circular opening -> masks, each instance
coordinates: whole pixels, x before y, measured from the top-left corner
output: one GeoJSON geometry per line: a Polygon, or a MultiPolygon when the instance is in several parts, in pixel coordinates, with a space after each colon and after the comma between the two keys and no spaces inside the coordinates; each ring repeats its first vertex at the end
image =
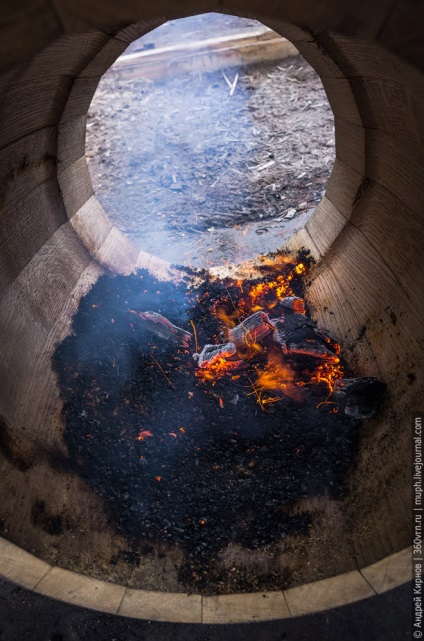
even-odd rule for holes
{"type": "Polygon", "coordinates": [[[319,77],[291,43],[258,22],[219,14],[206,14],[167,23],[135,41],[101,79],[88,112],[86,143],[86,156],[95,193],[112,222],[141,249],[172,263],[201,268],[240,262],[277,249],[294,233],[303,227],[322,197],[334,162],[334,118],[319,77]]]}

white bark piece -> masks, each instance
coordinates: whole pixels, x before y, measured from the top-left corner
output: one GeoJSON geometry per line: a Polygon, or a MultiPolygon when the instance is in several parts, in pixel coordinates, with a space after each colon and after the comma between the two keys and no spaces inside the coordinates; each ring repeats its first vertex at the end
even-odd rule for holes
{"type": "Polygon", "coordinates": [[[265,312],[258,311],[247,318],[238,325],[228,331],[228,337],[231,342],[235,344],[238,349],[254,343],[258,342],[273,331],[273,326],[272,326],[268,316],[265,312]]]}
{"type": "Polygon", "coordinates": [[[204,368],[209,366],[216,362],[218,359],[222,358],[226,359],[230,358],[236,354],[236,346],[230,342],[230,343],[215,345],[205,345],[201,353],[193,355],[193,359],[194,358],[198,360],[198,364],[200,368],[204,368]]]}
{"type": "Polygon", "coordinates": [[[192,334],[174,325],[166,318],[157,312],[146,311],[144,312],[139,312],[139,317],[144,321],[144,325],[149,332],[167,340],[170,340],[175,343],[181,344],[186,348],[192,338],[192,334]]]}

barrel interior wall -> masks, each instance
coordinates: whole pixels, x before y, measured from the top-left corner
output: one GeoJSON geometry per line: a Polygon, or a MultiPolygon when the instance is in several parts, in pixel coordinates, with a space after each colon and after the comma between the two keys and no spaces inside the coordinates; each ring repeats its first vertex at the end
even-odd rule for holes
{"type": "MultiPolygon", "coordinates": [[[[408,408],[418,407],[423,381],[416,365],[417,354],[423,354],[422,296],[423,276],[422,261],[413,238],[422,238],[422,207],[423,165],[417,144],[422,138],[423,116],[418,114],[417,105],[422,103],[423,78],[412,69],[402,64],[388,52],[386,58],[375,44],[369,47],[362,43],[353,48],[346,38],[324,34],[318,39],[347,75],[364,128],[365,163],[361,185],[353,198],[348,222],[343,228],[336,215],[334,224],[341,227],[319,267],[309,290],[309,300],[322,324],[331,326],[337,316],[346,347],[350,352],[350,362],[356,369],[383,378],[389,385],[390,393],[384,413],[378,421],[371,421],[361,441],[356,470],[351,479],[351,499],[346,505],[346,520],[352,524],[352,538],[359,564],[363,565],[376,554],[377,546],[381,552],[407,543],[409,515],[408,469],[410,456],[408,408]],[[327,309],[321,305],[331,291],[327,309]],[[387,67],[381,60],[391,61],[387,67]]],[[[326,219],[317,216],[310,220],[306,228],[315,239],[326,219]]],[[[354,156],[352,143],[348,142],[349,153],[341,159],[345,167],[354,156]]],[[[359,167],[351,164],[355,177],[359,167]]],[[[338,128],[342,136],[349,133],[338,128]]],[[[327,191],[327,199],[334,197],[327,191]]]]}
{"type": "MultiPolygon", "coordinates": [[[[423,383],[414,365],[423,355],[421,294],[424,276],[420,253],[422,244],[423,160],[423,75],[377,42],[353,39],[353,35],[369,39],[377,36],[402,55],[403,46],[392,25],[400,10],[398,2],[386,22],[386,1],[373,7],[368,3],[327,3],[318,11],[316,2],[271,4],[265,16],[259,2],[240,3],[232,0],[224,11],[255,17],[290,39],[320,75],[335,115],[337,158],[325,196],[306,226],[290,242],[290,248],[308,247],[318,262],[307,285],[307,301],[317,322],[341,336],[351,365],[358,374],[378,375],[389,384],[390,393],[381,416],[366,423],[347,501],[340,504],[321,503],[312,509],[322,515],[311,535],[310,544],[286,561],[294,570],[295,585],[362,566],[402,548],[409,540],[407,497],[409,454],[408,410],[417,405],[423,383]],[[309,28],[301,21],[308,14],[309,28]]],[[[66,459],[58,387],[49,362],[55,345],[69,330],[71,317],[83,295],[105,269],[129,273],[142,258],[114,227],[94,196],[84,157],[85,115],[101,75],[132,40],[162,23],[170,14],[168,3],[143,8],[144,20],[138,23],[131,3],[95,3],[87,7],[55,1],[64,29],[83,32],[59,36],[50,8],[44,6],[45,31],[33,36],[24,27],[4,34],[27,34],[28,49],[19,51],[12,42],[7,50],[17,67],[3,77],[2,92],[0,227],[0,334],[4,345],[0,366],[0,397],[3,492],[1,523],[6,537],[53,563],[136,585],[138,580],[124,563],[118,563],[115,576],[107,568],[115,546],[125,553],[125,542],[116,537],[105,517],[97,521],[101,503],[71,471],[57,463],[66,459]],[[49,530],[46,514],[58,516],[63,530],[59,538],[49,530]],[[91,556],[80,553],[87,549],[95,550],[91,556]]],[[[185,2],[180,15],[215,9],[211,3],[185,2]]],[[[405,58],[421,62],[420,52],[405,39],[405,58]]],[[[17,13],[18,25],[38,11],[17,13]]],[[[177,582],[175,570],[169,570],[171,580],[177,582]]],[[[159,568],[152,562],[151,577],[159,568]]]]}

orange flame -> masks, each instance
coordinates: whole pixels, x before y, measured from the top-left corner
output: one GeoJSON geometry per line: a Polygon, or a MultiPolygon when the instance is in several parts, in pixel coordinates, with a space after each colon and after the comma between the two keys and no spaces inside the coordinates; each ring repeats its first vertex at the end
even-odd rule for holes
{"type": "Polygon", "coordinates": [[[273,280],[268,282],[260,283],[251,287],[249,294],[252,311],[257,311],[258,308],[272,309],[276,304],[280,300],[287,296],[291,296],[294,295],[290,286],[291,274],[287,276],[279,275],[273,280]]]}
{"type": "Polygon", "coordinates": [[[302,400],[302,394],[295,380],[295,374],[288,364],[283,362],[282,356],[272,352],[268,357],[268,361],[264,370],[258,370],[258,376],[257,380],[253,385],[253,391],[249,394],[255,394],[258,402],[263,410],[265,405],[279,401],[285,396],[297,401],[302,400]],[[265,393],[273,390],[274,397],[265,393]]]}
{"type": "Polygon", "coordinates": [[[298,275],[303,274],[306,272],[306,268],[304,264],[302,263],[298,263],[294,269],[294,270],[298,275]]]}
{"type": "MultiPolygon", "coordinates": [[[[226,330],[231,329],[241,324],[246,317],[258,311],[270,312],[283,298],[295,296],[291,282],[296,280],[296,276],[304,276],[309,269],[303,261],[295,265],[293,257],[280,256],[275,258],[261,258],[261,269],[266,268],[267,275],[262,282],[249,282],[250,275],[246,274],[247,280],[239,279],[233,283],[241,293],[233,300],[229,285],[227,289],[228,296],[214,303],[212,314],[224,324],[226,330]]],[[[338,357],[333,353],[327,360],[316,365],[312,371],[306,372],[308,378],[304,377],[305,372],[296,374],[285,360],[283,355],[273,349],[268,355],[265,367],[257,370],[257,378],[254,382],[249,378],[252,390],[249,395],[255,395],[260,408],[265,411],[267,405],[281,401],[285,396],[299,402],[304,396],[302,387],[314,384],[326,384],[331,397],[335,381],[343,377],[344,373],[338,357]]],[[[237,346],[238,361],[228,361],[221,357],[212,364],[197,370],[196,377],[204,382],[215,382],[227,374],[231,374],[231,380],[240,379],[240,374],[233,375],[233,370],[261,353],[263,356],[267,348],[257,341],[256,336],[246,332],[244,347],[237,346]]],[[[305,314],[303,301],[294,299],[293,312],[305,314]]],[[[333,352],[340,354],[340,347],[329,337],[326,341],[333,352]]],[[[203,297],[207,298],[210,294],[206,293],[203,297]]],[[[218,399],[222,408],[222,399],[218,399]]],[[[330,404],[327,397],[325,404],[330,404]]]]}
{"type": "Polygon", "coordinates": [[[199,368],[196,372],[196,377],[200,379],[205,382],[208,381],[215,381],[221,378],[226,374],[230,373],[234,369],[240,365],[240,361],[228,361],[221,357],[216,360],[216,361],[204,368],[199,368]]]}
{"type": "Polygon", "coordinates": [[[317,366],[311,376],[310,382],[316,384],[325,383],[331,393],[334,389],[334,384],[337,379],[343,378],[344,374],[342,366],[338,364],[326,362],[323,362],[317,366]]]}
{"type": "Polygon", "coordinates": [[[220,300],[215,303],[212,310],[212,314],[219,320],[228,328],[233,328],[241,322],[240,317],[242,311],[243,301],[240,302],[240,308],[236,308],[230,296],[230,300],[224,299],[226,298],[220,300]]]}

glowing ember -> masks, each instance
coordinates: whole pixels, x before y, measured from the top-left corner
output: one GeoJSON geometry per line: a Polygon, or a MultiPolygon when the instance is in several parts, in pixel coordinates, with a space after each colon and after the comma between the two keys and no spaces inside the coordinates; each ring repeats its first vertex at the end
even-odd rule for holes
{"type": "Polygon", "coordinates": [[[335,381],[344,377],[343,367],[339,364],[325,363],[320,363],[316,368],[311,374],[310,382],[317,384],[325,383],[329,391],[333,393],[335,381]]]}
{"type": "Polygon", "coordinates": [[[285,297],[281,302],[281,306],[283,310],[291,311],[297,313],[305,314],[306,312],[303,299],[299,297],[295,297],[291,296],[292,297],[285,297]]]}
{"type": "Polygon", "coordinates": [[[139,441],[143,440],[147,437],[152,437],[153,435],[153,433],[147,430],[144,430],[140,432],[137,438],[139,441]]]}
{"type": "Polygon", "coordinates": [[[294,270],[298,275],[303,274],[306,272],[306,268],[304,264],[303,263],[299,263],[295,268],[294,270]]]}
{"type": "Polygon", "coordinates": [[[223,358],[219,358],[209,366],[200,369],[196,371],[196,377],[204,381],[215,381],[221,378],[225,375],[231,373],[235,369],[239,367],[242,361],[228,361],[223,358]]]}
{"type": "Polygon", "coordinates": [[[236,347],[234,343],[225,343],[227,344],[213,345],[205,345],[201,353],[199,354],[194,354],[193,357],[197,361],[200,368],[205,368],[209,367],[221,359],[227,360],[236,354],[236,347]]]}
{"type": "Polygon", "coordinates": [[[249,347],[256,343],[269,333],[273,332],[274,328],[271,324],[267,315],[267,314],[262,311],[258,311],[251,315],[234,328],[228,330],[228,339],[239,349],[245,346],[249,347]]]}
{"type": "Polygon", "coordinates": [[[325,384],[330,395],[334,388],[334,381],[345,376],[338,355],[340,348],[335,338],[329,331],[316,328],[307,317],[303,299],[295,295],[291,286],[308,272],[305,262],[294,264],[280,256],[275,261],[263,259],[271,276],[260,281],[238,280],[233,284],[226,287],[228,297],[221,298],[212,306],[212,314],[222,323],[223,329],[220,335],[230,342],[205,346],[213,356],[210,361],[196,356],[201,369],[196,372],[196,378],[213,385],[225,375],[232,374],[229,380],[237,380],[241,374],[234,375],[233,370],[253,362],[256,381],[249,378],[251,389],[250,395],[255,397],[261,409],[286,397],[298,402],[304,398],[303,386],[325,384]],[[237,355],[227,349],[227,344],[235,346],[237,355]]]}
{"type": "Polygon", "coordinates": [[[256,311],[258,309],[263,309],[270,310],[274,308],[278,301],[282,300],[284,297],[293,295],[290,285],[291,275],[287,276],[280,275],[271,281],[260,283],[251,287],[248,294],[250,299],[250,303],[252,311],[256,311]]]}

